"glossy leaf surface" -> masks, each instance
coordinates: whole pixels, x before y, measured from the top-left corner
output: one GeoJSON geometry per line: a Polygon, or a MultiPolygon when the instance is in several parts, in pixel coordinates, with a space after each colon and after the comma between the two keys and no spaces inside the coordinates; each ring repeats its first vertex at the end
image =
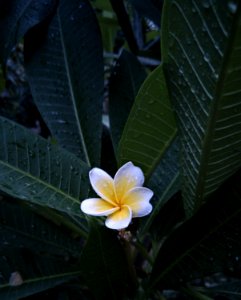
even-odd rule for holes
{"type": "Polygon", "coordinates": [[[81,199],[86,198],[88,191],[88,168],[86,164],[82,162],[72,154],[54,145],[21,126],[4,118],[0,118],[0,134],[2,143],[0,145],[0,188],[8,194],[24,200],[33,202],[41,205],[50,207],[60,211],[81,216],[79,205],[81,199]]]}
{"type": "Polygon", "coordinates": [[[99,165],[101,140],[101,118],[104,83],[103,74],[103,58],[100,32],[98,26],[96,17],[93,10],[88,1],[84,0],[80,1],[76,0],[72,1],[60,0],[56,13],[50,23],[45,23],[31,31],[27,36],[25,42],[27,74],[33,96],[39,110],[54,137],[56,138],[60,145],[79,157],[89,165],[99,165]],[[34,45],[38,45],[36,49],[34,45]]]}
{"type": "Polygon", "coordinates": [[[56,0],[46,0],[42,1],[36,0],[15,0],[13,1],[1,1],[0,6],[0,60],[5,62],[13,47],[15,46],[28,30],[49,16],[54,9],[56,4],[56,0]]]}
{"type": "Polygon", "coordinates": [[[183,154],[182,162],[184,179],[183,184],[183,192],[186,211],[189,216],[198,209],[208,195],[220,186],[220,184],[238,169],[241,164],[241,117],[241,92],[240,88],[241,82],[241,42],[240,38],[241,30],[241,7],[239,1],[223,1],[221,5],[220,1],[182,1],[176,0],[174,1],[166,1],[163,24],[163,57],[165,66],[168,72],[168,79],[171,95],[177,114],[177,120],[180,131],[183,154]]]}
{"type": "Polygon", "coordinates": [[[159,164],[155,170],[146,184],[154,193],[154,197],[150,200],[153,206],[153,210],[151,214],[147,218],[143,219],[141,229],[141,233],[147,233],[152,224],[155,219],[155,224],[162,227],[163,220],[161,218],[158,223],[157,217],[160,210],[167,201],[180,189],[181,183],[179,156],[180,144],[178,137],[176,137],[172,142],[169,147],[164,154],[159,164]]]}
{"type": "Polygon", "coordinates": [[[147,178],[158,165],[166,150],[176,136],[177,132],[174,116],[170,103],[162,66],[160,66],[154,70],[143,83],[136,98],[123,132],[119,146],[118,152],[119,164],[121,165],[127,161],[131,161],[135,164],[141,167],[147,178]]]}

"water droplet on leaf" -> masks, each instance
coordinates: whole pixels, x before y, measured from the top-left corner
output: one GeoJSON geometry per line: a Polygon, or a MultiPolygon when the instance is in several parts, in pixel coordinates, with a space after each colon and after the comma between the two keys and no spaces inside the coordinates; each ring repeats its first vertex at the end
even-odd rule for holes
{"type": "Polygon", "coordinates": [[[208,53],[205,53],[204,58],[205,61],[208,62],[210,61],[210,57],[208,53]]]}
{"type": "Polygon", "coordinates": [[[233,14],[236,12],[237,8],[237,3],[234,1],[229,1],[228,3],[228,7],[229,11],[233,14]]]}

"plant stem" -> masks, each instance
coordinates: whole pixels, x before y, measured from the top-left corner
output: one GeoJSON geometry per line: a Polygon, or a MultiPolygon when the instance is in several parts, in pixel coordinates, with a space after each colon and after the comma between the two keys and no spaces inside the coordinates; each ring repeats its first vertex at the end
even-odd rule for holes
{"type": "Polygon", "coordinates": [[[138,281],[135,268],[134,266],[133,257],[133,250],[130,243],[131,235],[130,233],[125,232],[125,230],[123,230],[119,232],[119,236],[125,252],[128,266],[130,277],[132,284],[134,289],[138,287],[138,281]]]}

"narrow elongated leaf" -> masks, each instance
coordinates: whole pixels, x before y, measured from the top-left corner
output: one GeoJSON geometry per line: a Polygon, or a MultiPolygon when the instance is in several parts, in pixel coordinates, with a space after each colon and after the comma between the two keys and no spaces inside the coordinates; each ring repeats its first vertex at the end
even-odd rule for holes
{"type": "Polygon", "coordinates": [[[241,89],[241,42],[240,38],[241,30],[241,4],[237,1],[191,1],[174,0],[166,2],[163,29],[163,48],[164,60],[169,75],[170,91],[177,114],[181,137],[183,152],[183,173],[184,177],[183,188],[184,200],[187,214],[191,215],[205,200],[206,196],[215,190],[220,184],[240,167],[241,163],[241,117],[241,89]]]}
{"type": "Polygon", "coordinates": [[[48,126],[52,134],[57,140],[61,146],[72,152],[88,164],[98,165],[100,158],[101,134],[101,117],[104,79],[103,78],[103,58],[100,32],[94,12],[87,0],[76,0],[72,1],[64,0],[60,0],[56,13],[49,24],[43,24],[39,27],[32,30],[25,40],[26,60],[26,67],[29,81],[32,93],[39,110],[48,126]],[[33,49],[36,43],[38,47],[33,49]]]}
{"type": "Polygon", "coordinates": [[[54,8],[56,4],[56,0],[48,0],[44,1],[34,0],[16,0],[12,1],[1,1],[0,6],[0,59],[5,62],[12,49],[19,41],[29,29],[45,19],[51,13],[54,8]]]}
{"type": "Polygon", "coordinates": [[[85,247],[83,251],[80,264],[83,271],[83,275],[90,289],[97,299],[122,299],[126,289],[128,280],[127,265],[121,245],[117,238],[117,232],[113,232],[103,227],[97,226],[96,224],[92,223],[90,234],[85,247]]]}
{"type": "Polygon", "coordinates": [[[88,182],[87,178],[88,168],[86,164],[82,162],[72,154],[55,146],[21,126],[4,118],[0,117],[0,135],[1,139],[0,148],[0,188],[10,195],[45,206],[48,206],[57,210],[82,216],[79,206],[80,200],[86,197],[88,193],[88,182]]]}
{"type": "Polygon", "coordinates": [[[95,1],[90,1],[93,6],[98,19],[99,27],[100,25],[102,39],[103,47],[104,51],[111,53],[113,52],[115,44],[115,40],[118,32],[120,28],[117,19],[116,15],[113,11],[112,7],[109,1],[102,0],[99,0],[95,1]]]}
{"type": "Polygon", "coordinates": [[[150,284],[157,285],[161,288],[176,287],[185,282],[220,272],[240,270],[240,264],[241,242],[239,238],[241,229],[241,201],[240,172],[233,176],[214,194],[212,199],[207,203],[191,218],[173,232],[165,242],[159,252],[153,269],[150,284]]]}
{"type": "Polygon", "coordinates": [[[25,251],[24,249],[20,251],[15,249],[9,249],[6,251],[1,251],[0,262],[1,269],[0,288],[0,296],[1,300],[16,300],[48,289],[75,278],[81,274],[81,272],[72,266],[67,264],[62,260],[54,260],[44,256],[39,256],[31,252],[25,251]]]}
{"type": "Polygon", "coordinates": [[[125,50],[123,50],[114,67],[110,78],[109,91],[109,107],[110,125],[112,138],[114,147],[116,151],[126,122],[132,106],[139,89],[146,77],[146,73],[144,69],[135,56],[125,50]]]}
{"type": "Polygon", "coordinates": [[[61,229],[31,212],[28,209],[15,204],[1,201],[0,204],[0,249],[11,247],[15,247],[32,249],[36,253],[46,253],[53,256],[64,256],[71,255],[77,257],[80,255],[80,243],[70,238],[66,233],[65,235],[61,229]]]}
{"type": "Polygon", "coordinates": [[[140,89],[135,101],[122,135],[118,151],[118,156],[120,165],[127,161],[131,161],[141,167],[147,177],[151,174],[151,173],[158,165],[166,150],[176,136],[177,132],[173,111],[170,105],[168,93],[162,68],[162,66],[158,66],[144,82],[140,89]]]}

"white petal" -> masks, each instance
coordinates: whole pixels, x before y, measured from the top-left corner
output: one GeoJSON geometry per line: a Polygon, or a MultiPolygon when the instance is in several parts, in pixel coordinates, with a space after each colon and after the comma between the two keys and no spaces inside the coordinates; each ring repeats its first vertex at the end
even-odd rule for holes
{"type": "Polygon", "coordinates": [[[90,170],[89,175],[90,181],[92,186],[95,191],[99,196],[107,201],[112,204],[115,205],[115,199],[114,182],[112,178],[106,172],[101,169],[97,168],[92,168],[94,169],[90,170]]]}
{"type": "Polygon", "coordinates": [[[132,218],[132,214],[131,209],[127,206],[123,206],[121,209],[112,214],[107,217],[105,224],[108,228],[114,229],[118,230],[126,228],[130,223],[132,218]]]}
{"type": "Polygon", "coordinates": [[[133,215],[133,217],[141,217],[149,214],[152,210],[152,206],[149,202],[153,195],[153,193],[150,189],[143,187],[136,187],[129,191],[125,196],[122,203],[130,207],[132,211],[133,215]]]}
{"type": "Polygon", "coordinates": [[[109,203],[104,200],[97,198],[89,198],[91,199],[87,199],[82,202],[80,207],[83,212],[90,215],[97,216],[107,216],[113,213],[119,209],[118,207],[114,207],[113,205],[109,203]]]}
{"type": "Polygon", "coordinates": [[[131,189],[138,186],[142,186],[144,182],[144,175],[142,171],[139,167],[134,166],[132,162],[128,162],[119,169],[116,174],[114,178],[114,182],[116,194],[118,199],[122,199],[125,194],[131,189]]]}

